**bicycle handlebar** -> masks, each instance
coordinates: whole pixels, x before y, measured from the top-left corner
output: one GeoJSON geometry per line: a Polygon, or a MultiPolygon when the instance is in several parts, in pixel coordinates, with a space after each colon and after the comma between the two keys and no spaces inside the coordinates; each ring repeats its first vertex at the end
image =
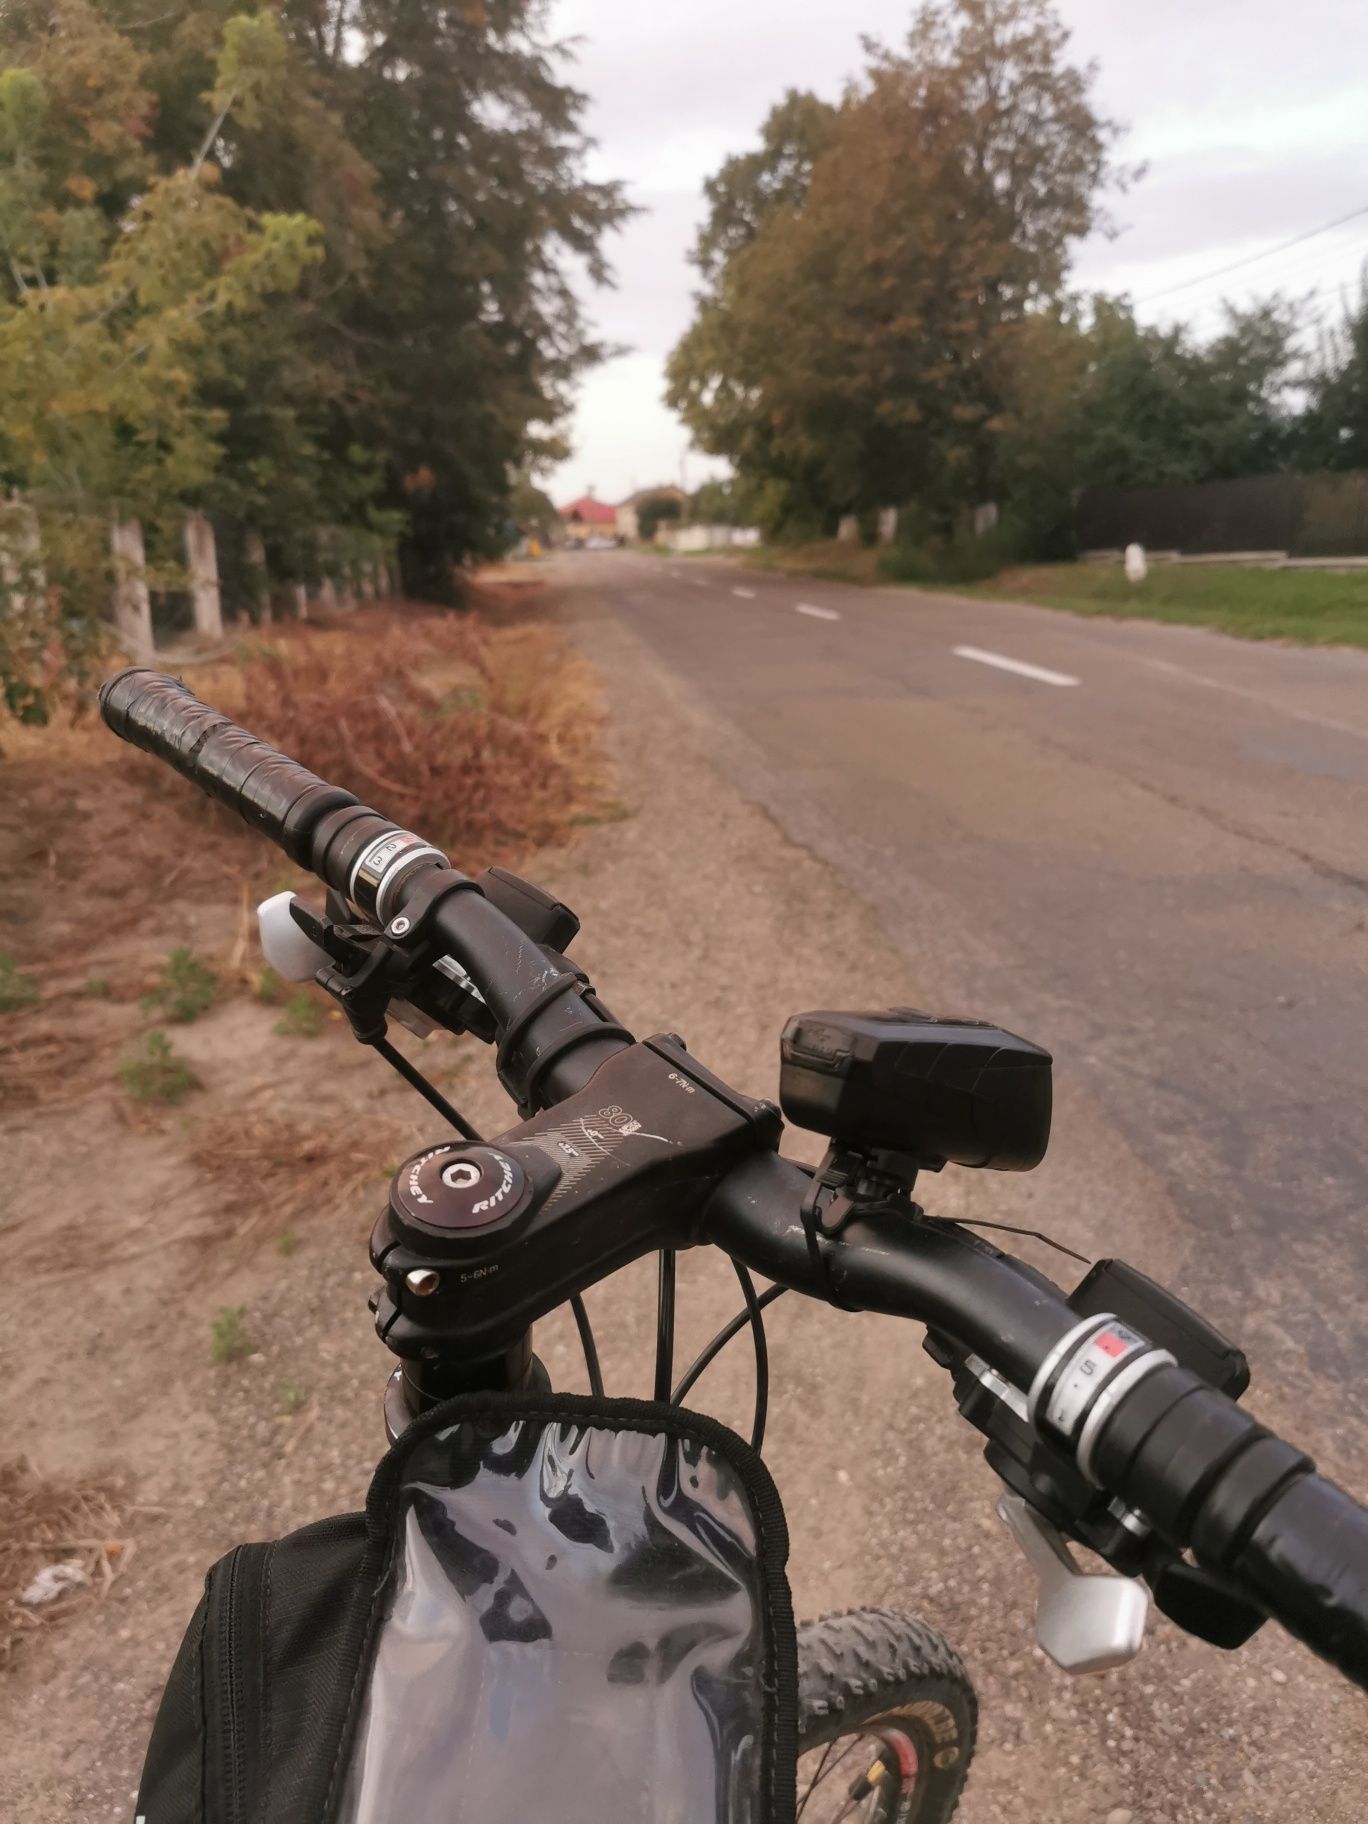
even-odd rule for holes
{"type": "MultiPolygon", "coordinates": [[[[115,734],[166,762],[279,845],[297,865],[320,872],[313,851],[313,833],[328,814],[361,806],[353,793],[325,783],[305,767],[234,724],[228,717],[200,702],[183,682],[146,668],[131,667],[107,679],[99,693],[100,713],[115,734]]],[[[346,882],[329,880],[343,891],[346,882]]]]}
{"type": "Polygon", "coordinates": [[[929,1219],[911,1223],[905,1209],[876,1209],[849,1222],[827,1254],[829,1283],[824,1285],[813,1263],[798,1211],[810,1183],[806,1168],[770,1153],[749,1159],[732,1169],[703,1211],[699,1233],[753,1270],[814,1298],[835,1298],[854,1309],[912,1318],[955,1337],[1014,1384],[1028,1387],[1042,1360],[1077,1319],[1059,1288],[1027,1266],[955,1224],[929,1219]]]}
{"type": "MultiPolygon", "coordinates": [[[[1368,1688],[1368,1512],[1223,1395],[1128,1331],[1121,1355],[1074,1404],[1069,1448],[1098,1485],[1140,1511],[1172,1545],[1233,1580],[1265,1610],[1354,1681],[1368,1688]]],[[[631,1041],[596,1002],[556,988],[573,973],[533,941],[431,847],[200,702],[182,682],[134,667],[108,680],[99,694],[103,717],[114,732],[172,765],[379,923],[396,917],[435,868],[463,888],[436,908],[438,933],[478,986],[495,1020],[506,1077],[521,1083],[536,1068],[539,1105],[550,1105],[584,1086],[606,1057],[631,1041]]],[[[1045,1426],[1049,1394],[1097,1339],[1100,1320],[1079,1320],[1060,1289],[1026,1265],[952,1224],[910,1219],[904,1207],[863,1212],[826,1251],[827,1283],[818,1278],[799,1213],[809,1174],[774,1154],[761,1154],[734,1167],[698,1216],[696,1239],[715,1241],[748,1266],[793,1289],[863,1309],[916,1318],[968,1347],[1029,1398],[1032,1422],[1045,1426]]]]}
{"type": "MultiPolygon", "coordinates": [[[[113,733],[163,760],[282,848],[286,854],[379,923],[399,915],[426,873],[447,868],[446,856],[419,836],[404,830],[201,702],[183,682],[146,668],[132,667],[106,680],[99,693],[100,712],[113,733]]],[[[574,994],[550,995],[552,984],[580,979],[532,940],[464,877],[448,869],[452,879],[470,887],[439,908],[435,925],[486,1001],[501,1042],[514,1033],[500,1069],[526,1106],[546,1106],[580,1089],[606,1057],[630,1041],[603,1007],[574,994]],[[539,1064],[535,1105],[520,1093],[534,1064],[539,1064]]]]}
{"type": "Polygon", "coordinates": [[[1091,1458],[1099,1484],[1137,1506],[1176,1548],[1191,1548],[1199,1564],[1228,1576],[1284,1627],[1361,1686],[1368,1688],[1368,1512],[1335,1484],[1317,1474],[1310,1458],[1269,1431],[1248,1413],[1190,1371],[1176,1365],[1159,1365],[1126,1391],[1100,1429],[1091,1458]]]}
{"type": "MultiPolygon", "coordinates": [[[[1130,1383],[1100,1404],[1128,1366],[1123,1355],[1075,1419],[1075,1439],[1085,1430],[1088,1410],[1101,1411],[1084,1467],[1096,1484],[1142,1514],[1177,1551],[1191,1548],[1199,1565],[1230,1578],[1263,1610],[1356,1683],[1368,1690],[1368,1511],[1314,1470],[1311,1459],[1276,1437],[1224,1394],[1147,1345],[1129,1358],[1130,1383]]],[[[854,1308],[914,1318],[965,1346],[1030,1399],[1033,1420],[1043,1426],[1049,1390],[1069,1371],[1069,1334],[1080,1331],[1079,1351],[1107,1320],[1080,1319],[1059,1288],[1031,1268],[957,1226],[890,1208],[850,1221],[828,1254],[831,1291],[854,1308]]],[[[797,1213],[808,1179],[804,1169],[773,1156],[748,1160],[730,1173],[703,1211],[702,1233],[751,1268],[797,1290],[824,1297],[797,1213]]]]}

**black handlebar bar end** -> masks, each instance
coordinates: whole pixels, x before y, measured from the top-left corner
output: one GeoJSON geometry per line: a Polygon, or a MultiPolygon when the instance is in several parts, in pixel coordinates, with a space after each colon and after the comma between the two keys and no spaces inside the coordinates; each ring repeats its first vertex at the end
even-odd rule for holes
{"type": "Polygon", "coordinates": [[[115,734],[128,738],[127,711],[129,707],[129,692],[119,690],[121,686],[140,676],[157,679],[162,682],[170,681],[163,674],[145,666],[129,666],[107,677],[99,688],[97,701],[102,717],[115,734]]]}
{"type": "MultiPolygon", "coordinates": [[[[322,781],[306,768],[235,725],[229,718],[201,702],[182,681],[143,666],[126,668],[105,681],[98,695],[102,717],[116,735],[160,758],[277,843],[300,867],[314,866],[314,833],[329,812],[359,806],[354,794],[322,781]]],[[[375,817],[379,830],[392,827],[375,817]]]]}
{"type": "Polygon", "coordinates": [[[1236,1561],[1236,1575],[1276,1614],[1285,1627],[1362,1687],[1368,1690],[1368,1517],[1361,1507],[1337,1485],[1318,1475],[1307,1474],[1288,1484],[1261,1518],[1236,1561]]]}

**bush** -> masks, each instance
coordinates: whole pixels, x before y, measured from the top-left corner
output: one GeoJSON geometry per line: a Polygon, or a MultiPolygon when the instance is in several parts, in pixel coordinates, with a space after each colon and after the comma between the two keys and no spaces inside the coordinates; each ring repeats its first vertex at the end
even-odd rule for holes
{"type": "Polygon", "coordinates": [[[877,564],[881,575],[891,581],[934,585],[985,581],[1007,565],[1021,560],[1022,535],[1010,517],[1003,518],[990,532],[975,537],[970,521],[962,518],[949,535],[929,530],[923,520],[909,510],[900,515],[896,544],[881,553],[877,564]]]}
{"type": "Polygon", "coordinates": [[[258,976],[255,991],[256,999],[267,1005],[279,1005],[285,998],[286,985],[282,977],[270,965],[263,965],[258,976]]]}
{"type": "Polygon", "coordinates": [[[0,953],[0,1013],[18,1011],[34,1004],[38,998],[38,986],[35,976],[19,971],[15,957],[8,953],[0,953]]]}
{"type": "Polygon", "coordinates": [[[154,1030],[146,1036],[140,1049],[120,1064],[120,1074],[127,1092],[135,1101],[178,1104],[190,1090],[199,1087],[199,1080],[186,1062],[175,1054],[164,1033],[154,1030]]]}
{"type": "Polygon", "coordinates": [[[281,1417],[291,1417],[300,1411],[308,1401],[308,1389],[303,1383],[293,1380],[284,1380],[278,1386],[278,1412],[281,1417]]]}
{"type": "Polygon", "coordinates": [[[217,987],[217,976],[197,958],[187,946],[181,946],[172,951],[164,963],[158,983],[143,999],[144,1012],[158,1012],[175,1023],[190,1023],[199,1018],[212,1003],[217,987]]]}
{"type": "Polygon", "coordinates": [[[658,494],[649,496],[638,508],[638,535],[645,542],[652,542],[659,525],[664,522],[678,522],[682,517],[683,510],[680,502],[671,495],[658,494]]]}
{"type": "MultiPolygon", "coordinates": [[[[496,862],[557,838],[598,787],[587,780],[597,737],[598,712],[586,666],[566,656],[559,639],[536,625],[502,628],[491,634],[472,618],[404,622],[396,616],[382,643],[366,653],[364,681],[357,674],[361,659],[352,639],[307,642],[305,663],[260,658],[244,669],[234,718],[327,779],[364,794],[452,855],[496,862]]],[[[222,816],[217,807],[206,802],[193,808],[201,815],[222,816]]]]}
{"type": "Polygon", "coordinates": [[[252,1353],[252,1345],[245,1332],[244,1323],[246,1307],[222,1307],[211,1323],[211,1357],[216,1365],[226,1365],[244,1358],[252,1353]]]}
{"type": "Polygon", "coordinates": [[[274,1030],[278,1036],[315,1038],[322,1033],[324,1025],[324,1009],[317,999],[306,990],[302,990],[285,1002],[280,1020],[275,1023],[274,1030]]]}

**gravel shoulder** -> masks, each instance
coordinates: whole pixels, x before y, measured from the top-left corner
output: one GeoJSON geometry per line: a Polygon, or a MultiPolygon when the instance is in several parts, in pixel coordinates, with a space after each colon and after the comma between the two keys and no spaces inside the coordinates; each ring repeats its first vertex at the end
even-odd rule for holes
{"type": "MultiPolygon", "coordinates": [[[[241,1538],[267,1536],[359,1503],[381,1444],[380,1397],[389,1361],[369,1327],[364,1240],[383,1193],[380,1170],[431,1137],[420,1107],[333,1028],[315,1042],[269,1039],[271,1011],[231,1002],[187,1033],[211,1096],[216,1066],[231,1057],[243,1095],[279,1118],[318,1113],[377,1123],[377,1175],[308,1220],[288,1257],[267,1244],[205,1254],[202,1242],[158,1240],[167,1212],[190,1230],[213,1215],[215,1183],[186,1172],[175,1126],[136,1132],[111,1108],[93,1111],[76,1136],[59,1110],[8,1120],[2,1141],[16,1193],[5,1224],[12,1260],[0,1330],[0,1374],[8,1391],[3,1454],[23,1449],[46,1470],[84,1474],[112,1464],[129,1482],[137,1554],[106,1600],[31,1643],[0,1689],[0,1815],[38,1824],[127,1819],[156,1696],[207,1564],[241,1538]],[[254,1358],[223,1369],[208,1359],[207,1324],[223,1304],[243,1305],[254,1358]],[[60,1258],[73,1211],[81,1211],[80,1277],[60,1258]],[[282,1384],[306,1389],[303,1407],[281,1417],[282,1384]]],[[[912,1327],[784,1299],[772,1313],[770,1463],[789,1512],[795,1604],[802,1614],[867,1602],[906,1607],[948,1632],[968,1662],[982,1696],[982,1746],[961,1813],[968,1824],[1276,1824],[1350,1824],[1361,1817],[1368,1758],[1362,1701],[1273,1629],[1233,1659],[1158,1625],[1136,1666],[1101,1679],[1070,1681],[1043,1662],[1030,1639],[1030,1580],[991,1510],[996,1487],[912,1327]]],[[[936,998],[935,958],[909,959],[830,865],[793,841],[729,777],[720,730],[615,615],[574,599],[562,618],[601,678],[624,818],[588,827],[526,870],[573,905],[585,926],[575,951],[618,1016],[641,1033],[677,1028],[712,1069],[755,1094],[774,1091],[779,1027],[800,1006],[898,1004],[936,998]]],[[[653,1326],[651,1269],[641,1264],[589,1294],[610,1390],[644,1392],[653,1326]]],[[[1174,1244],[1141,1169],[1079,1092],[1059,1112],[1088,1143],[1072,1148],[1077,1172],[1105,1184],[1153,1252],[1174,1244]]],[[[735,1284],[724,1260],[690,1256],[681,1265],[680,1360],[736,1308],[735,1284]]],[[[461,1101],[488,1132],[512,1119],[484,1058],[457,1046],[442,1055],[461,1101]]],[[[749,1417],[749,1366],[738,1348],[701,1383],[697,1404],[744,1430],[749,1417]]],[[[1032,1210],[1030,1184],[986,1185],[963,1174],[940,1207],[1020,1221],[1032,1210]]],[[[571,1326],[559,1314],[538,1329],[538,1347],[559,1386],[585,1385],[571,1326]]],[[[200,907],[180,920],[210,926],[221,915],[200,907]]]]}

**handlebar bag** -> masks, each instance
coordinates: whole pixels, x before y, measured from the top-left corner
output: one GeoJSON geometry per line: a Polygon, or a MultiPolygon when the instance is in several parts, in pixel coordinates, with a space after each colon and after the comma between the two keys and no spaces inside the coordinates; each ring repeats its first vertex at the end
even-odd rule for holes
{"type": "Polygon", "coordinates": [[[549,1394],[463,1394],[415,1420],[377,1467],[364,1514],[334,1517],[270,1543],[242,1545],[214,1566],[164,1691],[145,1762],[136,1814],[147,1824],[510,1824],[542,1819],[580,1824],[790,1824],[794,1814],[796,1670],[784,1516],[770,1475],[746,1443],[712,1419],[656,1403],[549,1394]]]}

